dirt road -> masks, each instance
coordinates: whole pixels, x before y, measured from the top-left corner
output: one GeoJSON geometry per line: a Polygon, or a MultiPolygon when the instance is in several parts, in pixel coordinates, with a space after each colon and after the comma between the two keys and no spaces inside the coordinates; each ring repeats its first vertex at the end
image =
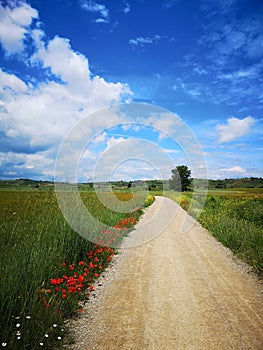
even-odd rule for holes
{"type": "Polygon", "coordinates": [[[136,229],[125,242],[126,246],[135,245],[144,231],[148,241],[153,231],[156,237],[148,242],[129,249],[123,249],[107,277],[100,279],[98,289],[102,288],[102,292],[94,293],[93,302],[85,307],[81,318],[73,323],[77,343],[69,349],[107,349],[111,350],[126,349],[140,350],[151,349],[175,350],[186,349],[202,350],[209,349],[263,349],[263,306],[262,287],[254,276],[246,272],[244,268],[236,263],[227,250],[223,247],[196,222],[186,234],[180,234],[183,222],[191,220],[177,204],[166,198],[156,197],[156,201],[147,211],[136,229]],[[170,224],[158,235],[158,221],[163,229],[166,223],[170,224]]]}

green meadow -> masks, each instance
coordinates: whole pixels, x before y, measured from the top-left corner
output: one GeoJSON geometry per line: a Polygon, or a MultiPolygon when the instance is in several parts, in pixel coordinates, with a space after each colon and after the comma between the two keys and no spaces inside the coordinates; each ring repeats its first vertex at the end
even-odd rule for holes
{"type": "MultiPolygon", "coordinates": [[[[87,299],[89,295],[93,290],[93,281],[101,275],[115,253],[116,249],[99,245],[88,241],[72,230],[64,218],[59,208],[53,187],[48,185],[40,188],[32,187],[4,188],[0,193],[0,249],[1,253],[0,262],[0,272],[2,277],[0,293],[0,307],[1,321],[0,344],[5,348],[14,350],[19,349],[50,349],[54,347],[60,348],[60,344],[65,336],[67,329],[65,325],[65,320],[79,312],[79,301],[87,299]]],[[[105,224],[111,226],[110,230],[105,230],[105,241],[121,240],[136,222],[143,211],[139,208],[130,214],[122,213],[111,210],[102,205],[92,190],[79,192],[82,200],[92,215],[105,224]]],[[[116,197],[124,203],[131,198],[132,193],[116,193],[116,197]]],[[[141,204],[142,198],[137,194],[134,200],[141,204]]],[[[145,205],[151,204],[146,201],[145,205]]]]}

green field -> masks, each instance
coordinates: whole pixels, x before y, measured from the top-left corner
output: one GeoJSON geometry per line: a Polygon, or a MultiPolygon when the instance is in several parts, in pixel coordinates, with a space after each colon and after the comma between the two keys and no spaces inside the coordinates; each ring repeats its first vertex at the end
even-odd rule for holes
{"type": "MultiPolygon", "coordinates": [[[[63,217],[58,206],[53,187],[48,186],[43,189],[31,187],[24,190],[21,186],[18,190],[5,188],[0,194],[0,228],[1,232],[0,247],[1,252],[0,269],[2,280],[0,292],[0,308],[1,320],[0,344],[7,349],[51,349],[54,345],[60,348],[59,343],[63,341],[66,330],[64,321],[79,311],[79,301],[93,291],[92,283],[103,271],[116,251],[114,248],[109,248],[97,245],[86,240],[72,230],[63,217]]],[[[112,228],[102,233],[111,241],[120,240],[137,221],[142,212],[141,207],[130,214],[116,212],[106,208],[100,202],[94,192],[90,191],[80,193],[83,201],[93,216],[112,228]]],[[[129,193],[117,193],[116,196],[124,203],[133,196],[129,193]]],[[[135,195],[135,201],[142,202],[140,195],[135,195]]],[[[145,204],[150,205],[149,199],[145,204]]]]}

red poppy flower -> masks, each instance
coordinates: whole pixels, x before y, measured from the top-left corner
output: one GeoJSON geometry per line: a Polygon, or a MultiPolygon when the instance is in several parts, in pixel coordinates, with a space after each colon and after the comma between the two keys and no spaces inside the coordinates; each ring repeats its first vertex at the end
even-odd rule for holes
{"type": "Polygon", "coordinates": [[[78,280],[79,282],[83,282],[84,281],[84,277],[81,275],[79,275],[78,280]]]}

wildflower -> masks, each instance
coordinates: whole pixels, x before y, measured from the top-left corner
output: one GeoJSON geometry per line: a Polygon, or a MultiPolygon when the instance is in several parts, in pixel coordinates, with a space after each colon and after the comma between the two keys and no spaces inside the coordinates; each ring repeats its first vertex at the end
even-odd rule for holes
{"type": "Polygon", "coordinates": [[[40,344],[40,346],[43,346],[44,345],[41,341],[40,344]]]}
{"type": "Polygon", "coordinates": [[[65,293],[62,294],[62,299],[65,299],[67,296],[67,294],[65,293]]]}
{"type": "Polygon", "coordinates": [[[94,268],[98,265],[93,264],[92,261],[90,261],[89,266],[90,268],[94,268]]]}
{"type": "Polygon", "coordinates": [[[79,265],[83,266],[84,265],[84,261],[80,261],[79,264],[79,265]]]}
{"type": "Polygon", "coordinates": [[[50,283],[54,285],[56,285],[60,284],[64,282],[64,278],[59,278],[55,279],[50,279],[50,283]]]}
{"type": "Polygon", "coordinates": [[[68,293],[76,292],[76,288],[72,286],[69,286],[68,291],[68,293]]]}
{"type": "Polygon", "coordinates": [[[59,336],[56,338],[59,340],[63,339],[59,336]]]}
{"type": "Polygon", "coordinates": [[[90,284],[89,288],[92,292],[94,289],[95,288],[91,285],[90,284]]]}
{"type": "Polygon", "coordinates": [[[57,324],[53,324],[53,327],[56,328],[57,326],[57,324]]]}
{"type": "Polygon", "coordinates": [[[67,266],[66,265],[66,263],[64,262],[60,265],[63,267],[67,266]]]}
{"type": "Polygon", "coordinates": [[[19,322],[18,324],[17,322],[16,327],[19,328],[20,326],[19,322]]]}
{"type": "Polygon", "coordinates": [[[31,316],[27,315],[29,316],[26,316],[26,319],[31,319],[31,316]]]}
{"type": "Polygon", "coordinates": [[[84,280],[84,277],[81,275],[79,275],[78,280],[81,284],[84,280]]]}
{"type": "Polygon", "coordinates": [[[3,342],[2,345],[2,347],[6,347],[7,345],[8,344],[3,342]]]}
{"type": "Polygon", "coordinates": [[[50,336],[47,334],[43,335],[47,338],[50,336]]]}
{"type": "Polygon", "coordinates": [[[74,270],[74,265],[72,263],[70,266],[69,264],[69,268],[71,271],[74,270]]]}
{"type": "Polygon", "coordinates": [[[75,283],[75,279],[71,276],[70,276],[67,282],[67,285],[74,285],[75,283]]]}

